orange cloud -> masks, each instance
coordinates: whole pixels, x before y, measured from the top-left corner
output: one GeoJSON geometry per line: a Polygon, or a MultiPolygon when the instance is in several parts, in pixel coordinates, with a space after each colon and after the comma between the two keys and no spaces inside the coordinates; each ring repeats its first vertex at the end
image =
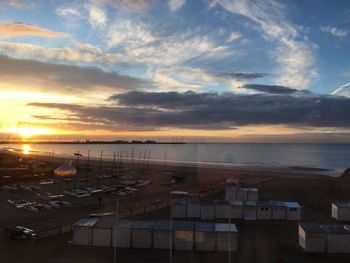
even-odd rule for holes
{"type": "Polygon", "coordinates": [[[67,37],[68,35],[67,33],[61,32],[52,31],[48,29],[40,27],[35,25],[25,23],[17,22],[13,22],[15,23],[0,24],[0,38],[7,38],[23,36],[30,36],[45,37],[49,38],[62,37],[67,37]]]}

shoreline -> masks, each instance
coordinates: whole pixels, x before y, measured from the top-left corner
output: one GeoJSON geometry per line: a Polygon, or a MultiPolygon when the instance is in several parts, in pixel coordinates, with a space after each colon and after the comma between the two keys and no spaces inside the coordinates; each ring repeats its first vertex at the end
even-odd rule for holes
{"type": "MultiPolygon", "coordinates": [[[[138,169],[141,167],[148,167],[151,169],[160,170],[172,170],[172,172],[177,173],[185,169],[193,170],[200,169],[208,169],[214,172],[217,171],[236,172],[247,173],[272,174],[282,176],[308,176],[340,178],[343,173],[347,170],[347,168],[339,169],[332,169],[315,167],[311,167],[294,165],[294,166],[278,164],[248,164],[208,162],[193,162],[185,161],[167,160],[165,165],[164,160],[154,159],[145,160],[140,162],[138,158],[124,157],[121,159],[116,159],[116,163],[125,167],[132,169],[138,169]]],[[[32,158],[38,157],[50,162],[59,163],[63,164],[66,160],[71,160],[75,162],[77,158],[74,156],[61,155],[50,156],[39,154],[35,154],[40,152],[32,151],[26,154],[20,151],[3,150],[3,152],[10,154],[16,154],[32,158]]],[[[105,166],[107,164],[112,167],[113,157],[104,155],[102,158],[102,162],[105,166]]],[[[90,165],[98,166],[99,161],[99,157],[90,156],[90,165]]],[[[86,156],[78,158],[82,166],[87,161],[86,156]]]]}

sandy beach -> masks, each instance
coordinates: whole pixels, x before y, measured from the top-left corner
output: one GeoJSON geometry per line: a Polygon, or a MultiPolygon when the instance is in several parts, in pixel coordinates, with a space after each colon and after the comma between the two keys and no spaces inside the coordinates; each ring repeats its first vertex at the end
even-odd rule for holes
{"type": "MultiPolygon", "coordinates": [[[[167,166],[173,173],[185,175],[185,179],[175,184],[170,184],[171,177],[164,174],[164,166],[154,164],[147,167],[131,167],[121,175],[131,176],[135,180],[152,180],[152,184],[142,189],[134,195],[120,198],[120,212],[143,206],[159,200],[168,200],[170,191],[175,190],[187,191],[195,194],[210,188],[223,189],[225,178],[239,178],[242,185],[259,187],[261,200],[274,200],[297,201],[302,205],[302,222],[336,223],[331,217],[331,201],[350,201],[350,181],[346,178],[338,178],[327,176],[312,169],[302,169],[267,167],[263,169],[256,167],[233,167],[225,168],[167,166]]],[[[239,230],[238,243],[238,251],[233,254],[233,262],[274,262],[278,258],[283,258],[288,262],[346,262],[348,256],[340,255],[312,255],[304,253],[298,245],[297,222],[271,221],[258,221],[254,222],[236,221],[239,230]]],[[[13,192],[3,189],[0,192],[0,225],[2,229],[6,227],[20,225],[38,230],[45,229],[60,225],[71,224],[80,218],[87,217],[90,213],[111,212],[115,211],[116,195],[104,193],[101,207],[97,195],[80,199],[69,197],[64,199],[72,203],[72,207],[34,213],[21,209],[17,209],[7,202],[7,198],[21,198],[35,201],[34,193],[25,191],[13,192]]],[[[36,241],[23,241],[9,240],[5,234],[1,233],[0,238],[0,253],[7,262],[79,262],[111,262],[113,258],[112,248],[82,247],[73,245],[69,242],[72,238],[71,234],[67,234],[36,241]]],[[[138,250],[118,249],[118,262],[167,262],[169,252],[156,250],[138,250]]],[[[62,178],[54,177],[48,173],[43,179],[53,179],[56,183],[44,186],[39,184],[41,179],[37,178],[18,180],[14,183],[24,185],[40,185],[44,191],[57,194],[73,188],[73,180],[68,182],[62,178]]],[[[227,260],[227,253],[175,252],[175,260],[180,262],[216,262],[219,258],[223,261],[227,260]]],[[[157,211],[139,216],[136,218],[151,219],[169,219],[169,209],[165,208],[157,211]]],[[[90,162],[89,185],[95,185],[98,171],[98,161],[90,162]]],[[[111,163],[104,161],[101,174],[108,174],[111,170],[111,163]]],[[[99,183],[112,184],[118,184],[118,178],[106,178],[99,183]]],[[[46,163],[47,167],[51,169],[58,166],[63,161],[57,158],[54,163],[46,163]]],[[[86,179],[86,171],[82,169],[78,178],[86,179]]],[[[223,191],[212,198],[223,199],[223,191]]],[[[6,166],[5,158],[11,158],[2,156],[2,165],[6,166]]],[[[87,185],[85,181],[78,183],[78,187],[87,185]]],[[[22,156],[22,164],[26,159],[34,157],[22,156]]],[[[85,167],[82,160],[79,167],[85,167]]],[[[42,159],[42,163],[49,160],[42,159]]]]}

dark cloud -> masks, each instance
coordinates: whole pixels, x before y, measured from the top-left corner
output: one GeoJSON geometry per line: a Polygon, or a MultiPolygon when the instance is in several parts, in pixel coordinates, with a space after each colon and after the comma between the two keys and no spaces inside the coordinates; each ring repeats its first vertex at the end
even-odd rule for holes
{"type": "Polygon", "coordinates": [[[240,80],[250,80],[255,79],[262,78],[269,75],[270,74],[264,73],[237,73],[219,72],[208,72],[211,73],[213,75],[218,77],[229,78],[240,80]]]}
{"type": "Polygon", "coordinates": [[[219,93],[171,92],[149,93],[136,91],[113,96],[109,99],[117,101],[115,106],[94,107],[68,104],[38,103],[31,103],[30,106],[34,106],[66,110],[73,114],[81,120],[92,125],[96,122],[108,125],[113,124],[130,129],[156,129],[170,127],[213,130],[218,129],[231,129],[231,127],[258,124],[265,125],[282,124],[291,126],[332,127],[350,127],[350,98],[311,94],[303,96],[283,95],[279,94],[269,95],[264,94],[246,95],[239,95],[231,93],[217,94],[219,93]]]}
{"type": "Polygon", "coordinates": [[[107,72],[95,67],[83,67],[70,65],[56,64],[31,60],[24,60],[11,58],[6,56],[0,55],[0,80],[6,81],[10,80],[12,82],[41,84],[42,87],[69,91],[73,89],[77,89],[82,91],[98,87],[105,87],[121,91],[125,91],[134,90],[145,87],[149,87],[153,84],[147,81],[127,76],[121,75],[116,72],[107,72]]]}
{"type": "Polygon", "coordinates": [[[248,89],[249,89],[266,93],[277,94],[283,94],[302,93],[308,93],[308,91],[303,90],[303,91],[283,86],[273,85],[269,85],[251,84],[247,84],[242,87],[248,89]]]}

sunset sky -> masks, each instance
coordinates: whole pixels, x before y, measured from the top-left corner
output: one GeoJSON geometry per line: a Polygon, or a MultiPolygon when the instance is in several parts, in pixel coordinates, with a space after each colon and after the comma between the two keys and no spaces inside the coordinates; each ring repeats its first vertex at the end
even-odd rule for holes
{"type": "Polygon", "coordinates": [[[9,138],[9,134],[29,138],[102,139],[180,137],[225,141],[248,138],[259,141],[287,138],[303,141],[350,141],[350,2],[346,0],[275,1],[243,0],[95,0],[88,1],[40,0],[0,0],[0,139],[9,138]]]}

